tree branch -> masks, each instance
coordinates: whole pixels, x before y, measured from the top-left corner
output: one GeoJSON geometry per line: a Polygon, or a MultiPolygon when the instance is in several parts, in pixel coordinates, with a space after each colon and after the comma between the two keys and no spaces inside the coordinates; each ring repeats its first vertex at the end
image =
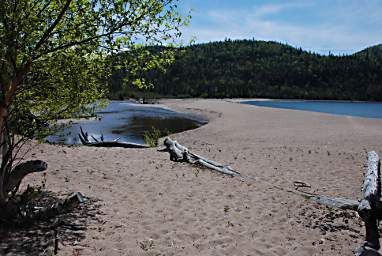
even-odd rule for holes
{"type": "Polygon", "coordinates": [[[46,9],[47,8],[49,7],[53,0],[48,1],[45,5],[44,5],[36,16],[39,18],[40,18],[40,16],[46,9]]]}
{"type": "Polygon", "coordinates": [[[72,0],[67,0],[63,8],[56,19],[51,25],[45,32],[40,40],[39,40],[34,49],[33,52],[36,52],[45,42],[49,36],[51,32],[52,32],[62,19],[65,13],[69,7],[72,0]]]}
{"type": "MultiPolygon", "coordinates": [[[[76,41],[71,42],[66,44],[60,45],[44,52],[34,57],[33,60],[36,60],[44,55],[61,50],[74,46],[78,45],[82,45],[98,39],[112,35],[124,27],[133,25],[133,24],[138,22],[144,18],[144,17],[149,11],[147,8],[146,11],[144,11],[138,16],[131,21],[127,22],[123,22],[123,21],[118,25],[113,28],[108,32],[96,35],[97,36],[90,37],[82,40],[76,41]]],[[[121,33],[123,33],[122,30],[121,33]]]]}

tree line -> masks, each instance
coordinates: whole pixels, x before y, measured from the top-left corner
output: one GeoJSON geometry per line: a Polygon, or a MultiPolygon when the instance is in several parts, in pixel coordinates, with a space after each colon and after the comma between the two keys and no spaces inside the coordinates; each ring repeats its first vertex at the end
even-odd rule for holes
{"type": "MultiPolygon", "coordinates": [[[[226,40],[221,42],[213,42],[178,48],[175,55],[175,61],[167,67],[167,71],[154,69],[140,73],[153,85],[149,90],[139,91],[131,84],[122,82],[123,72],[114,70],[112,78],[109,82],[110,98],[124,98],[138,96],[200,97],[213,98],[242,97],[288,98],[303,99],[348,100],[359,100],[382,101],[382,45],[375,46],[350,55],[335,56],[331,54],[327,55],[321,55],[280,43],[252,40],[226,40]]],[[[167,48],[159,47],[151,47],[150,51],[159,52],[167,48]]],[[[120,59],[129,58],[129,54],[125,53],[120,59]]]]}

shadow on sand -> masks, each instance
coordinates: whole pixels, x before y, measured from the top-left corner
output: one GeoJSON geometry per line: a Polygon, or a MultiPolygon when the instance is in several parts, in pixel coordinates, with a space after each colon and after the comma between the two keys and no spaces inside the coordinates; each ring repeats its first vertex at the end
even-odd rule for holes
{"type": "MultiPolygon", "coordinates": [[[[13,255],[21,256],[26,255],[54,255],[62,245],[66,246],[70,245],[74,246],[80,241],[85,238],[87,228],[90,224],[103,222],[99,218],[101,214],[97,200],[87,198],[86,202],[80,205],[68,213],[62,214],[52,219],[25,224],[0,224],[0,255],[4,255],[8,256],[13,255]]],[[[39,197],[33,200],[34,206],[42,207],[50,205],[56,202],[60,199],[56,193],[44,191],[39,197]]]]}

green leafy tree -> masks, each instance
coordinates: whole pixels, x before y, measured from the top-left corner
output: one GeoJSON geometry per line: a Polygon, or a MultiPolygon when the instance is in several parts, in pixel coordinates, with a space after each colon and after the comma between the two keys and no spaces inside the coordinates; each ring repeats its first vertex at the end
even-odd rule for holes
{"type": "Polygon", "coordinates": [[[117,63],[127,72],[125,77],[130,80],[137,86],[143,87],[148,85],[143,78],[137,76],[140,69],[158,68],[172,60],[170,48],[159,56],[143,50],[145,45],[175,43],[181,34],[180,28],[187,23],[190,17],[182,14],[178,11],[177,0],[49,0],[5,0],[0,2],[0,162],[0,208],[6,208],[12,193],[19,188],[8,186],[15,175],[16,154],[25,140],[38,136],[43,136],[46,131],[46,121],[53,121],[58,118],[67,117],[103,97],[107,91],[106,82],[111,70],[111,63],[115,60],[114,56],[120,52],[135,52],[137,57],[126,62],[117,63]]]}

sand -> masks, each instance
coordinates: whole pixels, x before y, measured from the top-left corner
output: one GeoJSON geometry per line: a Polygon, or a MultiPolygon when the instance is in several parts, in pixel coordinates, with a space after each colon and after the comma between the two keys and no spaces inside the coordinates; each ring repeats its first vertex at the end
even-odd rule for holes
{"type": "MultiPolygon", "coordinates": [[[[46,179],[46,189],[61,196],[77,190],[89,198],[97,208],[95,216],[83,218],[87,229],[73,239],[66,238],[64,229],[59,229],[59,255],[251,255],[353,255],[353,251],[363,242],[365,231],[362,222],[355,213],[330,209],[280,188],[294,189],[293,182],[297,180],[309,183],[311,187],[304,191],[332,196],[359,198],[367,150],[375,150],[382,155],[382,120],[351,117],[299,111],[257,107],[223,100],[190,99],[186,100],[165,100],[160,103],[177,110],[195,113],[209,118],[210,122],[206,126],[170,136],[194,152],[232,167],[245,175],[255,176],[256,180],[243,180],[228,177],[184,163],[171,162],[167,153],[158,152],[154,149],[137,149],[70,147],[33,143],[27,158],[45,160],[49,165],[45,177],[41,174],[30,175],[23,184],[24,189],[27,183],[39,184],[46,179]]],[[[12,242],[3,239],[0,249],[12,242]]],[[[15,251],[9,248],[5,255],[15,255],[15,251]]],[[[48,231],[41,239],[52,236],[48,231]]],[[[29,254],[21,250],[18,255],[29,254]]]]}

